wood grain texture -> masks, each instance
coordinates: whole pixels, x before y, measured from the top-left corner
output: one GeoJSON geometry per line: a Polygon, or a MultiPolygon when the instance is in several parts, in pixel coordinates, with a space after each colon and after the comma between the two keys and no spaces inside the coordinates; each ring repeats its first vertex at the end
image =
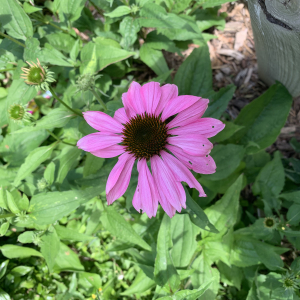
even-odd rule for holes
{"type": "Polygon", "coordinates": [[[300,95],[300,0],[248,0],[248,4],[253,31],[258,62],[259,74],[260,78],[269,85],[278,81],[285,85],[291,94],[295,97],[300,95]]]}

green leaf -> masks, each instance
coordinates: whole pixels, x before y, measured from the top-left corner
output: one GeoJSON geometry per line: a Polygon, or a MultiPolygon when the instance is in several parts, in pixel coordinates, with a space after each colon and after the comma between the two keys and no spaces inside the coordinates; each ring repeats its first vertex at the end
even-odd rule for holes
{"type": "Polygon", "coordinates": [[[179,68],[176,74],[174,79],[174,83],[178,86],[180,95],[187,95],[202,96],[208,91],[212,90],[212,74],[208,46],[203,42],[199,48],[195,48],[193,51],[186,59],[179,68]]]}
{"type": "Polygon", "coordinates": [[[55,262],[56,256],[58,255],[60,247],[60,241],[55,229],[51,226],[47,231],[46,230],[42,236],[41,235],[41,240],[42,242],[40,246],[41,248],[41,252],[45,259],[50,273],[52,273],[55,262]]]}
{"type": "Polygon", "coordinates": [[[243,270],[233,265],[230,267],[226,264],[221,261],[220,260],[217,264],[218,268],[220,272],[221,278],[221,282],[223,282],[231,286],[233,286],[240,290],[242,281],[244,276],[243,274],[243,270]]]}
{"type": "Polygon", "coordinates": [[[71,229],[63,226],[58,225],[54,225],[54,227],[58,236],[61,240],[78,241],[85,241],[93,239],[93,237],[87,235],[79,232],[76,230],[71,229]]]}
{"type": "Polygon", "coordinates": [[[108,17],[113,18],[119,17],[129,14],[131,12],[131,8],[127,6],[123,5],[119,6],[116,9],[109,13],[105,13],[104,15],[108,17]]]}
{"type": "Polygon", "coordinates": [[[10,271],[10,274],[16,277],[20,277],[25,275],[29,273],[33,268],[34,267],[22,266],[18,266],[14,268],[10,271]]]}
{"type": "Polygon", "coordinates": [[[238,116],[235,120],[235,124],[242,126],[244,126],[244,128],[236,133],[230,140],[235,143],[238,143],[247,146],[247,153],[252,154],[257,152],[269,146],[274,143],[281,130],[285,123],[291,107],[292,101],[292,97],[284,86],[279,83],[272,86],[261,96],[243,108],[238,116]],[[252,145],[254,142],[257,146],[252,145]]]}
{"type": "Polygon", "coordinates": [[[284,199],[288,201],[294,202],[295,203],[300,204],[300,191],[294,191],[296,192],[291,192],[280,194],[279,197],[284,199]]]}
{"type": "MultiPolygon", "coordinates": [[[[224,232],[235,224],[237,220],[239,207],[239,199],[241,188],[242,190],[243,175],[240,175],[236,181],[226,192],[221,199],[216,202],[216,203],[205,210],[205,214],[206,213],[209,220],[213,223],[217,230],[224,232]]],[[[202,238],[212,234],[207,232],[202,232],[202,238]]]]}
{"type": "Polygon", "coordinates": [[[56,165],[58,169],[57,177],[56,178],[56,182],[61,184],[63,182],[69,171],[77,165],[80,155],[82,151],[76,147],[71,146],[67,146],[67,147],[63,149],[59,156],[55,159],[56,165]]]}
{"type": "Polygon", "coordinates": [[[4,236],[6,233],[9,227],[10,223],[9,222],[5,222],[1,224],[0,229],[0,236],[4,236]]]}
{"type": "Polygon", "coordinates": [[[157,31],[153,31],[147,34],[146,42],[147,46],[157,50],[165,50],[171,52],[177,53],[180,55],[182,55],[179,48],[177,48],[174,42],[166,37],[166,36],[157,33],[157,31]]]}
{"type": "Polygon", "coordinates": [[[137,39],[137,33],[139,32],[140,28],[138,21],[138,20],[131,17],[125,17],[120,24],[119,29],[119,31],[123,37],[123,40],[121,41],[121,45],[123,45],[125,49],[127,49],[134,44],[137,39]]]}
{"type": "Polygon", "coordinates": [[[199,232],[198,228],[191,221],[189,215],[185,214],[176,214],[171,220],[171,232],[173,247],[171,251],[171,256],[175,267],[183,268],[188,266],[197,247],[196,237],[199,232]]]}
{"type": "Polygon", "coordinates": [[[44,177],[46,181],[47,181],[50,186],[53,184],[55,176],[55,166],[54,162],[51,162],[46,168],[44,172],[44,177]]]}
{"type": "Polygon", "coordinates": [[[3,261],[0,265],[0,279],[5,275],[9,261],[10,260],[7,260],[3,261]]]}
{"type": "Polygon", "coordinates": [[[28,38],[33,36],[33,29],[32,24],[29,18],[16,0],[1,0],[0,15],[2,27],[6,30],[7,34],[17,39],[25,40],[28,38]]]}
{"type": "Polygon", "coordinates": [[[159,286],[163,286],[167,285],[168,289],[172,292],[176,291],[180,283],[180,277],[175,268],[170,254],[170,250],[172,246],[171,233],[171,219],[165,213],[159,230],[157,241],[157,252],[155,261],[154,270],[155,281],[159,286]]]}
{"type": "Polygon", "coordinates": [[[23,8],[25,12],[25,13],[30,14],[35,12],[40,11],[43,9],[35,6],[33,6],[26,2],[24,2],[23,7],[23,8]]]}
{"type": "Polygon", "coordinates": [[[85,272],[81,272],[80,274],[79,272],[79,281],[78,283],[86,288],[93,288],[98,290],[102,285],[102,281],[100,276],[99,275],[99,274],[85,272]]]}
{"type": "Polygon", "coordinates": [[[93,155],[90,153],[86,153],[86,159],[83,171],[83,176],[85,177],[89,175],[94,174],[99,170],[101,169],[105,160],[104,158],[97,157],[93,155]]]}
{"type": "Polygon", "coordinates": [[[33,241],[34,236],[35,232],[33,231],[26,231],[22,233],[18,236],[18,241],[22,243],[22,244],[27,243],[32,243],[33,241]]]}
{"type": "Polygon", "coordinates": [[[184,187],[186,195],[186,209],[182,209],[182,213],[188,213],[190,217],[191,222],[200,228],[206,230],[216,233],[218,233],[218,231],[210,222],[208,218],[200,206],[194,201],[185,187],[184,187]]]}
{"type": "Polygon", "coordinates": [[[140,49],[140,59],[158,75],[161,75],[169,71],[169,69],[165,59],[161,51],[153,49],[153,48],[146,43],[145,42],[140,49]]]}
{"type": "Polygon", "coordinates": [[[6,189],[3,188],[5,187],[0,186],[0,207],[6,210],[10,210],[8,208],[7,198],[6,189]]]}
{"type": "Polygon", "coordinates": [[[11,299],[8,293],[7,293],[3,290],[0,288],[0,300],[11,300],[11,299]]]}
{"type": "Polygon", "coordinates": [[[60,32],[58,33],[54,33],[46,35],[45,37],[51,46],[55,47],[56,50],[67,52],[65,53],[70,53],[75,43],[75,39],[71,36],[70,35],[65,33],[60,32]]]}
{"type": "Polygon", "coordinates": [[[216,145],[213,149],[210,154],[213,158],[217,166],[216,173],[207,175],[202,175],[203,178],[209,180],[214,180],[212,181],[218,180],[225,179],[235,171],[240,164],[245,152],[245,148],[242,146],[231,144],[225,145],[216,145]]]}
{"type": "Polygon", "coordinates": [[[209,92],[204,94],[203,96],[204,98],[208,98],[210,100],[209,105],[203,116],[204,117],[208,117],[215,118],[219,119],[223,113],[226,109],[230,100],[231,100],[236,89],[236,88],[237,87],[232,84],[222,88],[217,92],[213,91],[209,91],[209,92]]]}
{"type": "Polygon", "coordinates": [[[15,258],[22,258],[34,256],[43,257],[41,253],[31,248],[18,246],[14,245],[7,244],[5,245],[0,247],[0,251],[1,250],[3,255],[8,258],[10,259],[15,258]]]}
{"type": "Polygon", "coordinates": [[[108,230],[114,237],[115,235],[118,239],[119,238],[125,242],[127,242],[135,244],[141,247],[146,250],[151,251],[151,247],[137,234],[129,223],[125,221],[125,219],[112,207],[105,207],[105,211],[102,214],[100,218],[101,222],[107,231],[108,230]]]}
{"type": "Polygon", "coordinates": [[[130,296],[134,294],[140,294],[154,287],[155,286],[155,282],[147,276],[145,274],[141,269],[133,281],[129,288],[127,288],[125,292],[121,293],[121,295],[126,295],[130,296]]]}
{"type": "Polygon", "coordinates": [[[15,214],[19,213],[20,211],[19,207],[18,207],[16,202],[12,194],[8,191],[6,191],[7,207],[8,205],[9,211],[10,211],[15,214]]]}
{"type": "Polygon", "coordinates": [[[25,160],[25,162],[23,163],[18,171],[17,175],[15,179],[14,184],[16,186],[20,184],[21,180],[25,178],[29,175],[35,170],[45,161],[50,158],[53,150],[57,143],[55,143],[49,146],[45,146],[37,148],[31,152],[25,160]]]}
{"type": "Polygon", "coordinates": [[[59,14],[61,21],[75,22],[73,21],[75,21],[80,17],[82,9],[84,8],[85,0],[60,0],[59,13],[59,14]]]}
{"type": "Polygon", "coordinates": [[[29,210],[30,214],[30,218],[37,224],[42,225],[46,224],[50,224],[70,213],[77,208],[80,204],[90,200],[96,196],[101,192],[98,188],[91,188],[84,190],[76,190],[61,192],[52,192],[40,194],[36,195],[31,198],[29,210]]]}
{"type": "Polygon", "coordinates": [[[242,129],[244,127],[234,124],[233,122],[225,121],[221,121],[225,124],[225,128],[215,136],[209,139],[213,143],[217,143],[225,141],[229,138],[235,133],[242,129]]]}
{"type": "Polygon", "coordinates": [[[84,271],[84,268],[79,259],[76,253],[63,243],[61,242],[60,244],[59,251],[57,255],[55,260],[55,264],[53,268],[53,272],[58,272],[69,271],[76,272],[80,271],[84,271]]]}

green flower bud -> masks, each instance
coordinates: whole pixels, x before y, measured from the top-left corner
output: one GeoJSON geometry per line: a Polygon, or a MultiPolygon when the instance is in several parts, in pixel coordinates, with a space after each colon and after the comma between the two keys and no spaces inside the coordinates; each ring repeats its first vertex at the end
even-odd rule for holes
{"type": "Polygon", "coordinates": [[[19,122],[30,121],[32,117],[31,113],[27,111],[26,107],[20,104],[14,104],[10,106],[9,111],[8,109],[9,118],[16,122],[19,122]]]}
{"type": "Polygon", "coordinates": [[[40,234],[36,233],[34,234],[33,235],[33,242],[32,240],[33,244],[40,246],[41,246],[42,242],[40,234]]]}
{"type": "Polygon", "coordinates": [[[49,83],[53,82],[56,80],[51,76],[55,73],[49,71],[47,67],[41,65],[38,59],[37,60],[37,64],[33,62],[29,63],[27,60],[27,62],[30,67],[31,68],[22,68],[23,74],[21,74],[21,78],[24,79],[26,84],[35,86],[37,90],[40,89],[45,90],[45,91],[49,89],[49,83]]]}
{"type": "Polygon", "coordinates": [[[38,180],[37,185],[38,188],[40,192],[44,191],[48,186],[48,183],[45,178],[40,179],[42,180],[38,180]]]}
{"type": "Polygon", "coordinates": [[[281,280],[283,282],[283,286],[285,289],[298,290],[299,288],[299,281],[292,272],[288,271],[285,275],[284,274],[281,280]]]}
{"type": "Polygon", "coordinates": [[[139,6],[136,5],[136,4],[132,4],[134,5],[131,5],[131,12],[135,14],[140,10],[139,6]]]}
{"type": "Polygon", "coordinates": [[[18,222],[24,222],[28,221],[29,218],[27,214],[26,216],[26,211],[23,211],[15,215],[17,216],[15,221],[18,222]]]}
{"type": "Polygon", "coordinates": [[[264,227],[270,230],[272,230],[276,228],[278,224],[278,223],[275,217],[266,217],[264,220],[264,227]]]}
{"type": "Polygon", "coordinates": [[[79,76],[77,81],[76,82],[77,89],[76,92],[82,91],[93,90],[95,87],[95,81],[103,75],[98,75],[96,76],[92,74],[88,73],[79,76]]]}

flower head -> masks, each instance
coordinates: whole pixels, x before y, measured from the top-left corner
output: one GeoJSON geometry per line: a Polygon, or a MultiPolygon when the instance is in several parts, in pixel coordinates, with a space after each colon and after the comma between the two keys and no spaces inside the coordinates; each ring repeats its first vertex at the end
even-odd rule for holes
{"type": "Polygon", "coordinates": [[[265,228],[266,228],[270,230],[276,229],[278,224],[278,222],[276,218],[272,216],[273,217],[266,217],[263,222],[265,228]]]}
{"type": "Polygon", "coordinates": [[[122,97],[124,107],[117,110],[113,118],[102,112],[90,111],[84,113],[84,117],[88,124],[100,132],[87,135],[77,142],[78,147],[99,157],[107,158],[119,156],[118,161],[109,175],[106,187],[107,201],[110,205],[125,193],[130,181],[131,173],[134,163],[137,159],[137,168],[139,173],[137,186],[132,203],[136,210],[146,212],[150,218],[156,215],[159,202],[170,218],[174,215],[176,210],[180,212],[182,208],[186,208],[186,196],[181,181],[185,182],[192,188],[197,188],[200,197],[206,197],[203,189],[190,170],[204,174],[210,174],[215,172],[216,168],[215,162],[209,154],[214,145],[207,139],[215,135],[225,127],[221,121],[211,118],[201,118],[207,108],[209,100],[194,96],[178,96],[178,90],[176,85],[168,84],[161,87],[158,82],[151,82],[141,86],[133,81],[128,91],[122,97]]]}
{"type": "Polygon", "coordinates": [[[26,107],[20,104],[14,104],[9,107],[8,112],[9,118],[18,123],[31,120],[32,113],[29,113],[32,111],[28,111],[26,107]]]}
{"type": "Polygon", "coordinates": [[[47,67],[41,65],[38,59],[37,58],[37,63],[31,62],[31,63],[27,61],[27,64],[31,67],[29,68],[22,68],[23,74],[21,74],[21,78],[24,79],[26,84],[33,85],[38,89],[47,90],[49,89],[49,83],[54,82],[55,80],[51,74],[55,74],[53,72],[49,71],[47,67]]]}

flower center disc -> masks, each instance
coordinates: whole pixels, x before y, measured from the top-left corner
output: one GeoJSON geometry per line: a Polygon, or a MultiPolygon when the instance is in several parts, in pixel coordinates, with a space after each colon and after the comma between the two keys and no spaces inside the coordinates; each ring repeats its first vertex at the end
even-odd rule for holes
{"type": "Polygon", "coordinates": [[[42,82],[43,80],[43,78],[41,74],[43,73],[41,69],[42,68],[36,67],[31,67],[28,76],[28,80],[33,83],[38,84],[42,82]]]}
{"type": "Polygon", "coordinates": [[[129,123],[126,123],[123,132],[124,137],[123,140],[122,145],[127,146],[126,152],[127,151],[134,155],[136,159],[146,158],[147,160],[154,155],[158,155],[160,151],[165,148],[166,142],[168,135],[166,125],[160,118],[152,115],[142,114],[144,115],[138,115],[130,119],[129,123]]]}

